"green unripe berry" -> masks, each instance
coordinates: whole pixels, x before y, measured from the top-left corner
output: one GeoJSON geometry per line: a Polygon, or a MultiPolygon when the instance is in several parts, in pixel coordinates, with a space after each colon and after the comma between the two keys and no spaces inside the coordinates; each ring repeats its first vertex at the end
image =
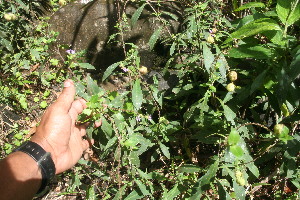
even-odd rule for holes
{"type": "Polygon", "coordinates": [[[283,130],[285,125],[283,124],[276,124],[274,127],[274,135],[278,137],[279,137],[283,130]]]}

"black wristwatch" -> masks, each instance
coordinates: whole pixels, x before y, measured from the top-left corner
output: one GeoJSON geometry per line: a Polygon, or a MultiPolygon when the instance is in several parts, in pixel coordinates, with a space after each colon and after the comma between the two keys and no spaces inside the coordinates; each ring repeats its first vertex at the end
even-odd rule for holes
{"type": "Polygon", "coordinates": [[[55,175],[56,169],[50,153],[45,151],[41,146],[34,142],[30,141],[26,141],[20,146],[16,148],[13,152],[20,151],[25,153],[32,157],[37,163],[41,170],[42,178],[41,186],[38,191],[37,194],[41,193],[46,187],[50,181],[55,175]]]}

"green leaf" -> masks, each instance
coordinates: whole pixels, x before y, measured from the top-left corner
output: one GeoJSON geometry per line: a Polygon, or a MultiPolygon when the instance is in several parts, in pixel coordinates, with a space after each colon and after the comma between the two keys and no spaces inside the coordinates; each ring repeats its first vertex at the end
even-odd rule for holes
{"type": "Polygon", "coordinates": [[[87,69],[94,69],[96,68],[92,65],[88,63],[78,63],[78,65],[80,68],[87,69]]]}
{"type": "Polygon", "coordinates": [[[273,53],[272,49],[263,47],[259,45],[260,46],[245,45],[241,45],[237,48],[234,48],[230,50],[228,55],[229,57],[238,58],[249,58],[264,59],[268,59],[272,57],[273,53]]]}
{"type": "Polygon", "coordinates": [[[211,179],[214,178],[217,172],[219,164],[219,160],[218,159],[211,165],[210,166],[205,175],[202,176],[194,186],[193,189],[193,194],[190,199],[193,200],[198,200],[200,199],[201,195],[204,191],[203,186],[207,185],[211,183],[211,179]]]}
{"type": "Polygon", "coordinates": [[[176,46],[176,42],[173,42],[170,48],[170,56],[172,56],[174,54],[176,46]]]}
{"type": "Polygon", "coordinates": [[[109,140],[106,145],[104,149],[104,151],[112,147],[116,142],[118,138],[116,137],[118,136],[115,136],[109,140]]]}
{"type": "Polygon", "coordinates": [[[107,139],[111,138],[112,137],[113,129],[111,125],[111,124],[108,123],[105,117],[101,117],[101,121],[102,123],[101,128],[102,130],[105,134],[107,139]]]}
{"type": "Polygon", "coordinates": [[[111,74],[121,63],[122,62],[119,62],[115,63],[109,66],[104,73],[102,79],[102,81],[106,80],[111,74]]]}
{"type": "Polygon", "coordinates": [[[265,77],[268,71],[268,69],[265,70],[255,78],[251,86],[250,94],[251,94],[262,86],[263,86],[265,79],[265,77]]]}
{"type": "Polygon", "coordinates": [[[45,109],[48,105],[46,101],[42,101],[40,104],[40,107],[44,109],[44,107],[45,109]]]}
{"type": "Polygon", "coordinates": [[[291,82],[295,80],[300,74],[300,49],[299,49],[294,57],[294,58],[291,64],[287,73],[290,78],[288,80],[291,82]]]}
{"type": "Polygon", "coordinates": [[[169,159],[170,159],[170,156],[169,147],[165,146],[163,143],[159,142],[159,144],[160,148],[165,156],[169,159]]]}
{"type": "Polygon", "coordinates": [[[200,167],[192,164],[185,164],[183,165],[178,168],[178,172],[181,173],[185,173],[183,172],[188,173],[193,173],[198,172],[202,169],[200,167]]]}
{"type": "Polygon", "coordinates": [[[234,120],[236,117],[236,113],[231,110],[231,108],[226,105],[223,105],[224,113],[226,119],[233,124],[235,124],[234,120]]]}
{"type": "Polygon", "coordinates": [[[21,106],[23,109],[27,109],[28,107],[27,101],[26,97],[22,95],[22,96],[19,97],[19,102],[21,106]]]}
{"type": "Polygon", "coordinates": [[[39,54],[38,50],[34,49],[31,49],[30,52],[32,56],[36,59],[40,59],[40,52],[39,54]]]}
{"type": "Polygon", "coordinates": [[[214,56],[210,50],[204,42],[203,47],[203,51],[204,63],[207,73],[210,73],[211,68],[212,64],[214,61],[214,56]]]}
{"type": "Polygon", "coordinates": [[[135,181],[137,184],[139,188],[145,197],[147,195],[151,196],[151,195],[144,184],[139,180],[136,179],[135,181]]]}
{"type": "Polygon", "coordinates": [[[178,17],[174,14],[166,11],[164,11],[161,13],[169,16],[170,16],[173,20],[178,21],[178,17]]]}
{"type": "Polygon", "coordinates": [[[251,2],[247,3],[234,10],[235,12],[238,11],[244,10],[246,9],[258,7],[263,8],[265,8],[265,4],[260,2],[251,2]]]}
{"type": "Polygon", "coordinates": [[[101,90],[95,81],[88,75],[87,78],[87,91],[89,95],[93,95],[98,94],[101,90]]]}
{"type": "Polygon", "coordinates": [[[218,189],[219,199],[230,200],[231,200],[230,194],[226,191],[226,188],[222,180],[218,180],[218,189]]]}
{"type": "Polygon", "coordinates": [[[140,85],[140,81],[141,80],[137,79],[134,84],[133,86],[132,93],[132,101],[134,106],[136,110],[139,110],[141,107],[143,101],[143,97],[142,90],[140,85]]]}
{"type": "Polygon", "coordinates": [[[124,195],[126,187],[128,187],[126,184],[124,185],[119,189],[118,190],[118,191],[115,196],[112,200],[118,200],[122,199],[123,194],[124,195]]]}
{"type": "Polygon", "coordinates": [[[76,90],[76,94],[81,97],[88,101],[89,101],[90,97],[89,94],[88,96],[86,92],[85,94],[85,87],[82,83],[78,81],[78,82],[75,83],[76,90]]]}
{"type": "Polygon", "coordinates": [[[140,199],[144,197],[145,196],[140,194],[135,190],[131,192],[124,200],[135,200],[140,199]]]}
{"type": "Polygon", "coordinates": [[[152,50],[154,47],[161,33],[162,29],[161,27],[155,31],[150,38],[148,43],[149,43],[150,50],[152,50]]]}
{"type": "Polygon", "coordinates": [[[293,24],[298,20],[300,19],[300,4],[298,1],[294,0],[277,0],[277,3],[276,10],[279,18],[283,24],[287,24],[288,26],[293,24]],[[296,3],[296,2],[298,2],[297,6],[296,3]]]}
{"type": "Polygon", "coordinates": [[[240,157],[243,156],[244,152],[242,148],[241,147],[237,145],[232,145],[234,146],[230,146],[230,152],[233,153],[236,157],[240,157]]]}
{"type": "Polygon", "coordinates": [[[131,21],[132,26],[134,26],[139,18],[146,4],[143,4],[142,6],[138,8],[132,16],[131,21]]]}
{"type": "Polygon", "coordinates": [[[88,187],[87,191],[86,195],[87,193],[87,200],[96,200],[97,197],[95,196],[97,196],[95,192],[94,186],[92,185],[88,187]]]}
{"type": "Polygon", "coordinates": [[[265,31],[274,30],[281,30],[280,26],[274,20],[267,18],[261,18],[263,19],[258,19],[251,22],[243,26],[236,31],[232,33],[228,39],[224,42],[225,44],[230,42],[234,40],[235,39],[241,39],[261,33],[265,31]]]}
{"type": "Polygon", "coordinates": [[[180,191],[178,188],[178,184],[176,184],[168,193],[163,195],[163,199],[166,200],[171,200],[178,196],[181,192],[180,191]]]}
{"type": "Polygon", "coordinates": [[[232,129],[228,137],[228,143],[230,146],[235,145],[240,141],[240,136],[237,130],[236,129],[232,129]]]}

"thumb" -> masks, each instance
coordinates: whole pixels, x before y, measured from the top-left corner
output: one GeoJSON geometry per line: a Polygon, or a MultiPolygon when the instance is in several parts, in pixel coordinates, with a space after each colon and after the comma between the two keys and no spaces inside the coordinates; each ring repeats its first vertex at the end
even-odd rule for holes
{"type": "Polygon", "coordinates": [[[55,107],[56,107],[62,112],[67,113],[69,111],[74,100],[75,94],[75,88],[74,84],[72,80],[66,80],[64,83],[64,88],[62,92],[59,96],[56,102],[55,103],[55,107]]]}

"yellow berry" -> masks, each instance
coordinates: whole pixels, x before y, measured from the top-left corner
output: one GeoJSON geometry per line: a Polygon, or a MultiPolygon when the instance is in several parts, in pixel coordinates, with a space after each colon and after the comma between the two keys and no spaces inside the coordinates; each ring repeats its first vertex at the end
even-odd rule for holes
{"type": "Polygon", "coordinates": [[[274,134],[277,136],[279,136],[281,133],[284,127],[284,124],[276,124],[274,127],[274,134]]]}
{"type": "Polygon", "coordinates": [[[60,6],[62,6],[66,5],[67,1],[66,3],[66,0],[59,0],[59,2],[58,2],[60,6]]]}
{"type": "Polygon", "coordinates": [[[235,83],[229,83],[226,87],[227,91],[230,92],[234,92],[235,91],[235,87],[237,87],[233,84],[235,83]]]}
{"type": "Polygon", "coordinates": [[[143,75],[147,74],[148,72],[148,68],[144,66],[142,66],[141,68],[140,66],[139,72],[143,75]]]}
{"type": "Polygon", "coordinates": [[[218,29],[217,31],[217,28],[214,28],[210,31],[214,34],[217,33],[218,29]]]}
{"type": "Polygon", "coordinates": [[[239,170],[238,169],[235,173],[236,181],[239,185],[243,186],[247,183],[246,182],[241,171],[239,170]]]}
{"type": "Polygon", "coordinates": [[[237,179],[237,183],[241,186],[245,186],[246,182],[244,178],[242,177],[238,178],[237,179]]]}
{"type": "Polygon", "coordinates": [[[4,17],[7,21],[12,21],[17,19],[17,16],[15,14],[11,13],[6,13],[5,12],[4,17]]]}
{"type": "Polygon", "coordinates": [[[206,40],[208,43],[214,43],[215,41],[213,36],[209,35],[206,40]]]}
{"type": "Polygon", "coordinates": [[[237,80],[237,72],[235,71],[230,71],[228,75],[228,76],[231,82],[232,80],[232,82],[236,80],[237,80]]]}

